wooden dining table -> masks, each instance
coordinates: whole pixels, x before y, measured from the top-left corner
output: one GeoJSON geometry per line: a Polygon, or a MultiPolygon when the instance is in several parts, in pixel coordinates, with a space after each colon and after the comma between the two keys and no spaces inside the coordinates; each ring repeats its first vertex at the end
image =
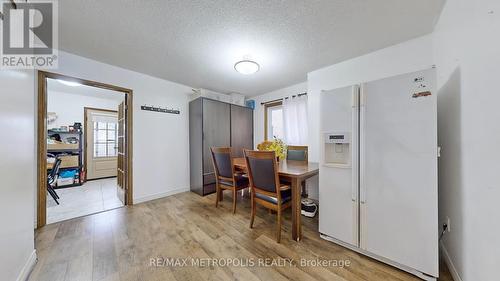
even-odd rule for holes
{"type": "MultiPolygon", "coordinates": [[[[278,172],[280,179],[284,179],[291,182],[292,198],[292,238],[297,241],[302,240],[301,219],[301,182],[313,176],[318,175],[319,171],[319,167],[318,163],[289,160],[280,160],[279,163],[278,172]]],[[[246,172],[246,162],[244,158],[234,158],[233,163],[236,170],[246,172]]]]}

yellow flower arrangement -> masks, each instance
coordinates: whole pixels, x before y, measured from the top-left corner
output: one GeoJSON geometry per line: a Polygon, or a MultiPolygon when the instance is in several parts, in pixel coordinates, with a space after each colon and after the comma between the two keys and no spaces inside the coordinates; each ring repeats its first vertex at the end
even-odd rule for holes
{"type": "Polygon", "coordinates": [[[268,147],[267,146],[265,150],[270,151],[274,151],[276,155],[276,157],[282,160],[286,158],[287,147],[285,143],[280,139],[276,138],[274,138],[270,145],[268,147]]]}

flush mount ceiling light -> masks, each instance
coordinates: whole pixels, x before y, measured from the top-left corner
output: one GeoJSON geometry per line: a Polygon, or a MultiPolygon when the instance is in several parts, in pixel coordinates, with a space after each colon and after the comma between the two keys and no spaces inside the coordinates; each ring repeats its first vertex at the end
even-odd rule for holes
{"type": "Polygon", "coordinates": [[[81,86],[81,84],[77,82],[62,80],[58,79],[57,81],[67,86],[75,87],[77,86],[81,86]]]}
{"type": "Polygon", "coordinates": [[[247,75],[253,74],[257,72],[260,68],[259,64],[254,61],[250,60],[243,60],[235,63],[234,68],[236,71],[242,74],[247,75]]]}

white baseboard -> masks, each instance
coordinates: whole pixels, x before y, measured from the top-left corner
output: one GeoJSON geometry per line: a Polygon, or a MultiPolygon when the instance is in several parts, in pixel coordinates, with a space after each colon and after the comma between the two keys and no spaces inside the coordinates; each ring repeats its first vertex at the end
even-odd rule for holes
{"type": "Polygon", "coordinates": [[[20,281],[25,281],[27,280],[37,261],[36,249],[35,251],[34,249],[32,253],[23,267],[17,279],[15,280],[20,281]]]}
{"type": "Polygon", "coordinates": [[[159,193],[154,194],[136,198],[133,199],[134,204],[137,204],[153,200],[158,199],[180,193],[189,191],[191,189],[187,188],[179,188],[181,189],[177,189],[165,192],[159,193]]]}
{"type": "Polygon", "coordinates": [[[451,259],[446,249],[446,248],[442,242],[440,242],[440,246],[442,255],[445,262],[451,274],[454,281],[462,281],[462,280],[451,259]]]}

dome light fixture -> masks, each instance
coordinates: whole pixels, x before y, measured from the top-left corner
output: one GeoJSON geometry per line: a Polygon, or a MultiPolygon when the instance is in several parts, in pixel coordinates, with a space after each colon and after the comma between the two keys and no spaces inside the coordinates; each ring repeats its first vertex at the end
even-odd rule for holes
{"type": "Polygon", "coordinates": [[[258,63],[254,61],[250,60],[242,60],[235,63],[234,68],[236,71],[242,74],[247,75],[253,74],[259,71],[260,67],[258,63]]]}

